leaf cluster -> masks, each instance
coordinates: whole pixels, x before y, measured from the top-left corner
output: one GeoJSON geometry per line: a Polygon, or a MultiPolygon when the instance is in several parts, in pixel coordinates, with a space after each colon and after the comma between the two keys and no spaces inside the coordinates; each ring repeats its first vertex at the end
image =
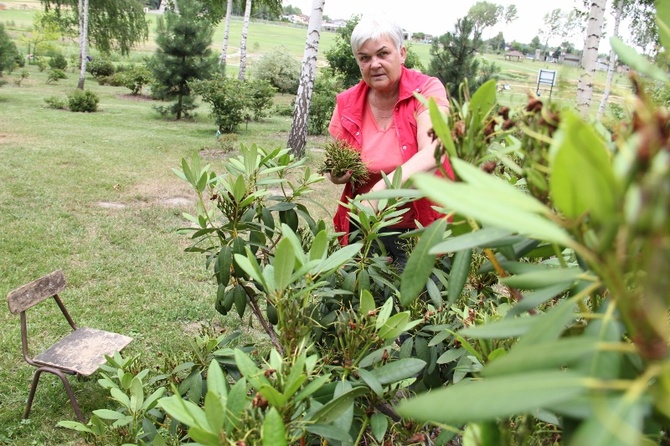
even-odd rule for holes
{"type": "Polygon", "coordinates": [[[324,148],[325,152],[325,157],[319,169],[319,173],[329,173],[336,177],[340,177],[351,171],[351,177],[350,181],[355,185],[361,185],[366,183],[369,177],[369,172],[366,165],[362,161],[360,152],[356,150],[345,142],[340,140],[337,140],[327,143],[324,148]]]}

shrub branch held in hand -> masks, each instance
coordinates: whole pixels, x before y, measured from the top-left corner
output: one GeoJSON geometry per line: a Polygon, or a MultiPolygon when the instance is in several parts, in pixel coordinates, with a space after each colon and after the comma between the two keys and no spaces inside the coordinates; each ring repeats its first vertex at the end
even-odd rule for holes
{"type": "Polygon", "coordinates": [[[369,179],[369,173],[367,167],[362,161],[360,153],[345,142],[339,140],[328,143],[325,147],[326,156],[319,170],[320,174],[329,173],[336,177],[340,177],[350,170],[352,173],[350,181],[354,184],[354,186],[363,184],[369,179]]]}

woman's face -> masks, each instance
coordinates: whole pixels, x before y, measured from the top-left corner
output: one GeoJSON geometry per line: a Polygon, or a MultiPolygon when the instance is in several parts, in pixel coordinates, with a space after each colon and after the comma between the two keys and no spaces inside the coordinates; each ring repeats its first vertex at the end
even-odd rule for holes
{"type": "Polygon", "coordinates": [[[363,79],[369,87],[379,91],[392,91],[397,85],[401,76],[402,66],[406,57],[406,48],[404,47],[398,50],[392,39],[384,36],[378,39],[370,39],[364,42],[358,51],[356,57],[363,79]]]}

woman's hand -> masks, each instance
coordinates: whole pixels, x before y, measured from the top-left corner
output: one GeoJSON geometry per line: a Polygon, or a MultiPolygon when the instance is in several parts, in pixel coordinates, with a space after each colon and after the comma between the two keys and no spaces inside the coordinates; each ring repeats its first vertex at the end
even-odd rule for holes
{"type": "Polygon", "coordinates": [[[352,175],[352,171],[348,171],[343,174],[344,175],[339,176],[335,176],[332,172],[326,172],[326,175],[329,180],[335,184],[346,184],[350,179],[352,175]]]}

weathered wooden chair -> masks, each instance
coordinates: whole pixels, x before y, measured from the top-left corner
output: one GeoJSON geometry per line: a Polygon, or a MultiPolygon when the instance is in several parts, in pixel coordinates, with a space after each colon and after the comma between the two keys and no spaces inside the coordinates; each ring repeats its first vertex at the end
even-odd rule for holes
{"type": "Polygon", "coordinates": [[[84,423],[85,421],[66,375],[90,376],[105,362],[105,355],[111,355],[121,350],[132,341],[132,338],[116,333],[89,328],[78,328],[58,295],[66,286],[65,276],[61,270],[58,270],[12,291],[6,296],[11,314],[20,314],[23,357],[31,365],[37,367],[32,383],[26,408],[23,417],[28,419],[40,376],[44,372],[52,373],[61,379],[77,418],[84,423]],[[49,348],[32,358],[29,351],[27,320],[26,315],[27,310],[50,297],[53,297],[73,331],[62,338],[49,348]]]}

